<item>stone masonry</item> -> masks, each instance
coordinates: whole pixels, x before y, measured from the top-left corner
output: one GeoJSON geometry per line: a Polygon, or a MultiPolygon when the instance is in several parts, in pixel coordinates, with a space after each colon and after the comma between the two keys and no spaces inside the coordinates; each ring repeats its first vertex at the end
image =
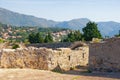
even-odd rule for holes
{"type": "Polygon", "coordinates": [[[86,46],[78,47],[73,50],[69,48],[59,48],[52,50],[54,49],[48,48],[39,48],[31,47],[20,49],[15,49],[17,50],[11,49],[2,49],[0,53],[0,66],[3,68],[31,68],[35,69],[50,70],[60,69],[61,70],[71,70],[69,69],[77,66],[87,66],[88,64],[89,48],[89,47],[85,45],[86,46]]]}
{"type": "Polygon", "coordinates": [[[94,71],[105,71],[109,72],[116,71],[120,71],[120,38],[113,38],[105,40],[103,42],[99,43],[92,43],[88,45],[85,44],[80,42],[72,43],[63,43],[51,44],[47,46],[47,44],[41,45],[37,44],[37,47],[35,47],[36,45],[29,47],[32,45],[28,45],[28,47],[27,48],[19,49],[21,48],[15,49],[5,49],[1,48],[0,55],[0,66],[3,68],[29,68],[47,70],[61,70],[65,71],[78,66],[88,66],[89,70],[94,71]]]}
{"type": "Polygon", "coordinates": [[[89,53],[89,69],[93,71],[93,70],[96,71],[105,71],[109,72],[116,71],[114,72],[119,71],[120,71],[120,38],[113,38],[106,40],[102,43],[93,43],[89,45],[90,52],[89,53]]]}

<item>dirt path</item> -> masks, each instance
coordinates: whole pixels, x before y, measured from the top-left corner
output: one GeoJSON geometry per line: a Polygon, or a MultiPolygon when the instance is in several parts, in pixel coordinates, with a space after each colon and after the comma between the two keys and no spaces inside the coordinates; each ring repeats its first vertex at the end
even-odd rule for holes
{"type": "Polygon", "coordinates": [[[60,73],[56,73],[54,72],[41,70],[29,69],[0,69],[0,80],[120,80],[120,73],[101,73],[103,74],[99,73],[95,74],[97,73],[81,73],[78,75],[77,73],[76,75],[71,73],[72,72],[64,74],[60,73]]]}

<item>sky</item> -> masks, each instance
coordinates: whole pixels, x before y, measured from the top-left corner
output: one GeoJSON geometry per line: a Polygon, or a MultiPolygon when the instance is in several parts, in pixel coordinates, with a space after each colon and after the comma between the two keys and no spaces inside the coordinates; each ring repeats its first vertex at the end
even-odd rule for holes
{"type": "Polygon", "coordinates": [[[62,21],[67,21],[73,19],[83,18],[87,18],[93,21],[115,21],[120,22],[120,0],[0,0],[0,7],[5,8],[12,11],[24,14],[31,15],[41,18],[45,18],[49,20],[62,21]]]}

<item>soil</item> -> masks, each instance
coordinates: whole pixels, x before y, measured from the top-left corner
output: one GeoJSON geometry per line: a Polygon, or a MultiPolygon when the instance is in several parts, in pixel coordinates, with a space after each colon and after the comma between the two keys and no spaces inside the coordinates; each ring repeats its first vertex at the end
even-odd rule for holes
{"type": "Polygon", "coordinates": [[[120,73],[102,73],[94,72],[96,73],[81,72],[73,70],[63,73],[59,73],[55,72],[42,70],[34,69],[0,69],[0,80],[120,80],[120,73]]]}

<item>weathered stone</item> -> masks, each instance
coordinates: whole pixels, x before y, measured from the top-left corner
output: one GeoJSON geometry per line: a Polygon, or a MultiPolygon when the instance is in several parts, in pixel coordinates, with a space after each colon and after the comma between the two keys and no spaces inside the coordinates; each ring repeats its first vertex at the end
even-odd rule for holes
{"type": "Polygon", "coordinates": [[[85,46],[84,46],[82,47],[81,47],[75,50],[71,50],[70,48],[59,48],[55,50],[46,48],[40,48],[30,47],[22,49],[13,49],[15,50],[11,49],[5,49],[1,51],[1,55],[0,59],[1,57],[0,63],[1,61],[1,67],[6,68],[33,68],[37,69],[52,70],[60,68],[58,69],[63,70],[70,70],[71,67],[82,66],[86,66],[88,63],[88,58],[89,48],[85,46]]]}
{"type": "Polygon", "coordinates": [[[110,38],[112,39],[105,40],[104,43],[96,43],[90,44],[89,49],[90,47],[89,58],[89,68],[90,70],[105,71],[120,71],[120,38],[110,38]]]}

